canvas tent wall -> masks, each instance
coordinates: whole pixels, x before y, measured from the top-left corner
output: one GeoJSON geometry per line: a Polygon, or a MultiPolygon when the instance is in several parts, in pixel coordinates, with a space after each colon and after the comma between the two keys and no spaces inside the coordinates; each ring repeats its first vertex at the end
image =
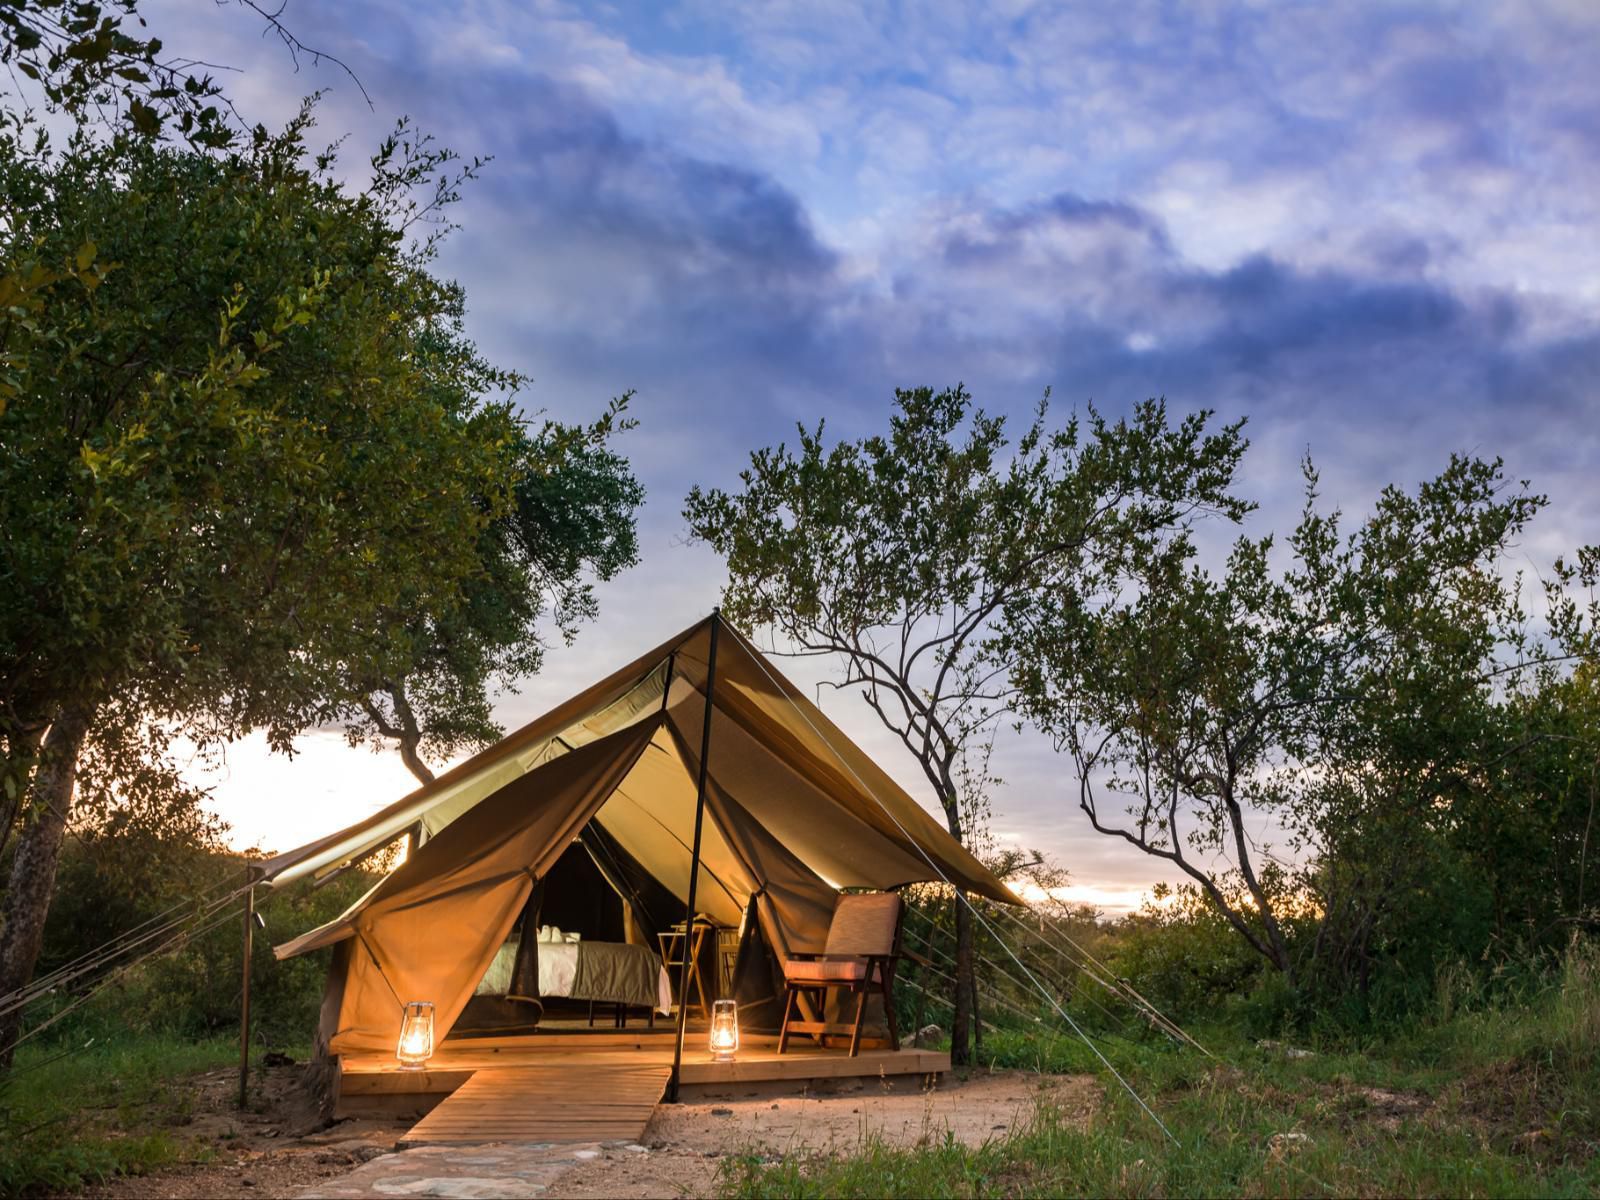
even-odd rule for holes
{"type": "MultiPolygon", "coordinates": [[[[280,958],[338,945],[323,1032],[331,1051],[392,1050],[399,1007],[410,999],[434,1000],[443,1037],[518,916],[532,886],[591,820],[679,899],[687,896],[711,627],[703,621],[429,784],[362,822],[261,864],[261,881],[276,885],[337,870],[413,828],[422,835],[419,849],[340,918],[276,949],[280,958]]],[[[695,908],[734,926],[752,900],[765,942],[779,954],[821,950],[836,893],[842,887],[888,888],[943,877],[979,895],[1013,904],[1017,899],[746,641],[724,627],[712,708],[704,827],[695,908]]]]}

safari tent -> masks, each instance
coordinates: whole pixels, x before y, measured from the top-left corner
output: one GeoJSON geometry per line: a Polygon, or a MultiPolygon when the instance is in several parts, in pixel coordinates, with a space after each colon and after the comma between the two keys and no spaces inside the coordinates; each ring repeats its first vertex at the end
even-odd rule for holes
{"type": "MultiPolygon", "coordinates": [[[[486,991],[534,1001],[535,983],[514,983],[551,912],[565,911],[580,937],[656,949],[659,937],[692,907],[698,919],[728,932],[726,973],[759,1021],[761,995],[782,997],[782,960],[823,950],[836,900],[845,889],[889,890],[941,878],[997,902],[1020,902],[742,636],[714,613],[428,784],[362,821],[259,864],[258,882],[271,887],[331,875],[410,833],[412,849],[401,864],[336,920],[275,948],[279,959],[334,947],[318,1038],[321,1050],[339,1056],[394,1054],[403,1005],[422,998],[435,1004],[437,1041],[463,1034],[492,974],[503,978],[486,991]]],[[[499,1028],[538,1037],[537,1013],[499,1028]]]]}

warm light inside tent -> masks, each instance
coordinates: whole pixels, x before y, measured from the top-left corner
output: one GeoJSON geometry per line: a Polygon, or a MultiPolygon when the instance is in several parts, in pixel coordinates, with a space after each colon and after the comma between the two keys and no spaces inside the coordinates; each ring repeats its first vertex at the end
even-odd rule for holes
{"type": "Polygon", "coordinates": [[[412,1001],[405,1006],[397,1050],[397,1057],[403,1070],[419,1070],[423,1068],[433,1051],[434,1025],[434,1003],[425,1001],[412,1001]]]}
{"type": "Polygon", "coordinates": [[[709,1042],[711,1052],[717,1061],[732,1061],[739,1044],[737,1006],[733,999],[718,999],[713,1004],[709,1042]]]}

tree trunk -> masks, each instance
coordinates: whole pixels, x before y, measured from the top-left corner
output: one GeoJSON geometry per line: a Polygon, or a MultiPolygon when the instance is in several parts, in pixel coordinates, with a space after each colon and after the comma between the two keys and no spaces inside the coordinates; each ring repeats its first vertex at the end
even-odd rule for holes
{"type": "Polygon", "coordinates": [[[971,1043],[972,1035],[972,998],[975,984],[973,919],[966,896],[958,890],[955,899],[956,959],[951,1037],[951,1061],[953,1066],[966,1066],[972,1061],[971,1043]]]}
{"type": "Polygon", "coordinates": [[[26,798],[30,779],[45,731],[43,723],[24,732],[14,732],[8,740],[4,764],[0,771],[0,786],[9,782],[9,789],[0,791],[0,860],[2,860],[26,798]]]}
{"type": "Polygon", "coordinates": [[[402,679],[398,682],[386,682],[372,690],[385,692],[390,699],[394,715],[391,721],[371,695],[363,697],[363,708],[376,729],[382,736],[396,741],[404,764],[422,784],[434,782],[435,775],[420,756],[419,749],[422,736],[414,711],[410,705],[402,679]]]}
{"type": "Polygon", "coordinates": [[[405,692],[403,683],[389,685],[389,690],[398,724],[397,738],[403,763],[422,784],[434,782],[435,775],[418,754],[422,734],[405,692]]]}
{"type": "Polygon", "coordinates": [[[1267,956],[1283,975],[1291,989],[1296,985],[1286,939],[1276,918],[1272,902],[1259,882],[1250,857],[1250,846],[1241,807],[1234,798],[1232,764],[1230,759],[1230,775],[1221,788],[1221,798],[1225,806],[1234,836],[1237,868],[1242,876],[1255,903],[1268,939],[1267,956]]]}
{"type": "Polygon", "coordinates": [[[426,784],[434,781],[435,775],[421,758],[418,752],[419,737],[410,737],[402,736],[399,742],[400,754],[405,765],[420,782],[426,784]]]}
{"type": "MultiPolygon", "coordinates": [[[[953,897],[956,944],[952,998],[951,1049],[951,1066],[968,1066],[972,1060],[974,998],[976,987],[974,964],[974,925],[970,902],[962,890],[956,886],[953,897]]],[[[940,800],[950,834],[958,843],[965,844],[960,805],[946,765],[939,776],[929,774],[930,780],[939,788],[940,800]]]]}
{"type": "MultiPolygon", "coordinates": [[[[34,780],[32,805],[19,838],[4,903],[4,923],[0,930],[0,997],[23,990],[31,980],[41,947],[59,859],[74,792],[78,759],[89,725],[89,711],[74,709],[59,714],[46,735],[34,780]]],[[[9,1067],[22,1029],[22,1011],[15,1010],[0,1018],[0,1071],[9,1067]]]]}
{"type": "MultiPolygon", "coordinates": [[[[975,1056],[981,1053],[983,1041],[983,1023],[981,998],[975,971],[971,983],[971,1022],[973,1051],[975,1056]]],[[[976,963],[976,951],[973,956],[976,963]]]]}

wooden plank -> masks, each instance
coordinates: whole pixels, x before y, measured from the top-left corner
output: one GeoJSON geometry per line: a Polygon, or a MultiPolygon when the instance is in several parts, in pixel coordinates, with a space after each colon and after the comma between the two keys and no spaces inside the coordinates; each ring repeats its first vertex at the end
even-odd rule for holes
{"type": "Polygon", "coordinates": [[[375,1072],[350,1071],[343,1074],[340,1081],[340,1096],[358,1096],[400,1093],[451,1093],[469,1080],[473,1070],[452,1067],[447,1069],[430,1068],[420,1072],[411,1071],[375,1072]]]}
{"type": "Polygon", "coordinates": [[[617,1030],[612,1029],[576,1030],[564,1033],[537,1032],[533,1033],[477,1037],[448,1041],[440,1047],[440,1053],[470,1048],[475,1051],[486,1052],[501,1050],[526,1050],[530,1045],[543,1048],[628,1047],[642,1047],[663,1043],[670,1047],[675,1037],[675,1029],[659,1025],[654,1031],[645,1028],[617,1030]]]}
{"type": "Polygon", "coordinates": [[[468,1144],[496,1141],[569,1142],[636,1140],[641,1137],[670,1076],[670,1063],[609,1063],[575,1064],[564,1056],[553,1055],[541,1060],[478,1070],[459,1089],[413,1127],[400,1141],[401,1148],[437,1143],[468,1144]]]}
{"type": "MultiPolygon", "coordinates": [[[[340,1056],[338,1114],[393,1114],[437,1104],[440,1126],[448,1120],[456,1133],[462,1131],[438,1099],[453,1091],[457,1110],[481,1121],[496,1121],[505,1111],[542,1111],[552,1123],[575,1111],[578,1125],[600,1121],[626,1109],[630,1122],[635,1103],[656,1102],[671,1061],[671,1042],[636,1048],[616,1044],[554,1047],[527,1038],[491,1052],[446,1042],[422,1072],[401,1071],[392,1057],[377,1054],[340,1056]],[[491,1072],[502,1080],[484,1099],[474,1099],[487,1082],[470,1091],[465,1089],[475,1076],[491,1072]]],[[[749,1084],[802,1088],[814,1080],[857,1078],[870,1079],[939,1074],[950,1070],[949,1054],[909,1047],[899,1051],[865,1050],[854,1059],[841,1051],[803,1042],[778,1055],[771,1039],[759,1035],[746,1039],[733,1063],[714,1062],[701,1044],[687,1048],[680,1082],[698,1088],[749,1084]]],[[[521,1140],[504,1134],[496,1123],[496,1140],[521,1140]]],[[[591,1123],[588,1140],[597,1140],[591,1123]]]]}
{"type": "MultiPolygon", "coordinates": [[[[502,1066],[529,1061],[609,1059],[630,1062],[649,1062],[671,1060],[672,1042],[634,1047],[621,1045],[571,1046],[552,1047],[524,1040],[522,1044],[485,1051],[449,1044],[435,1051],[426,1069],[480,1063],[491,1066],[502,1066]]],[[[341,1070],[378,1071],[397,1071],[402,1069],[391,1054],[359,1053],[340,1056],[341,1070]]],[[[738,1054],[742,1057],[777,1057],[776,1039],[744,1037],[738,1054]]],[[[819,1047],[810,1038],[792,1042],[784,1057],[812,1054],[837,1054],[836,1050],[819,1047]]],[[[707,1057],[709,1053],[703,1039],[690,1039],[684,1048],[687,1056],[707,1057]]],[[[880,1050],[886,1053],[928,1053],[906,1045],[899,1051],[880,1050]]]]}
{"type": "Polygon", "coordinates": [[[685,1084],[701,1084],[725,1082],[767,1082],[821,1078],[876,1077],[887,1075],[928,1074],[942,1073],[950,1069],[949,1055],[939,1052],[914,1050],[867,1052],[853,1058],[839,1051],[813,1051],[806,1053],[793,1052],[780,1056],[746,1057],[742,1054],[729,1064],[712,1061],[683,1062],[680,1079],[685,1084]]]}
{"type": "Polygon", "coordinates": [[[392,1056],[370,1055],[350,1055],[343,1058],[343,1069],[348,1074],[395,1074],[413,1077],[435,1071],[498,1068],[553,1061],[634,1063],[671,1061],[671,1047],[671,1045],[636,1048],[624,1047],[598,1047],[591,1049],[551,1049],[525,1047],[492,1052],[464,1051],[448,1049],[435,1052],[424,1072],[404,1072],[392,1056]]]}

